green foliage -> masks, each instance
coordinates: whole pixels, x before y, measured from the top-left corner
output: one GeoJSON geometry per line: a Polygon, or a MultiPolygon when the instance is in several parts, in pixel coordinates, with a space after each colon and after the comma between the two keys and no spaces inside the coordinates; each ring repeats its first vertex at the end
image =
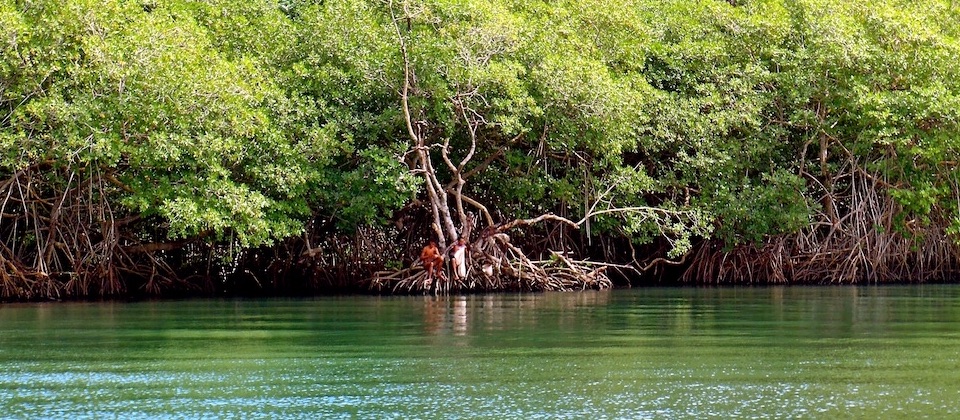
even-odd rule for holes
{"type": "Polygon", "coordinates": [[[718,225],[717,234],[731,244],[752,242],[758,243],[768,235],[775,235],[795,232],[809,225],[812,204],[808,203],[804,193],[804,180],[794,174],[781,170],[771,174],[763,174],[757,182],[739,186],[718,185],[703,196],[703,200],[711,200],[711,207],[718,209],[717,217],[718,225]]]}
{"type": "Polygon", "coordinates": [[[328,205],[336,210],[331,216],[342,229],[351,230],[359,224],[372,225],[390,216],[386,210],[398,208],[407,202],[418,185],[419,181],[401,167],[398,157],[400,147],[394,145],[390,149],[374,147],[357,152],[356,162],[351,162],[349,168],[329,168],[319,182],[317,199],[318,203],[328,205]]]}
{"type": "Polygon", "coordinates": [[[22,57],[22,66],[12,70],[31,90],[14,99],[3,137],[5,143],[20,142],[20,155],[3,157],[8,170],[43,160],[52,161],[54,166],[91,165],[112,174],[125,186],[111,198],[144,215],[160,214],[170,221],[170,237],[189,237],[209,233],[236,236],[242,245],[257,245],[298,233],[301,218],[310,213],[306,204],[306,180],[314,169],[274,121],[277,116],[267,104],[284,102],[284,92],[277,88],[269,71],[241,51],[222,52],[211,42],[217,38],[194,18],[186,4],[169,3],[146,9],[135,2],[71,2],[64,7],[35,1],[19,10],[23,31],[16,34],[16,54],[22,57]]]}

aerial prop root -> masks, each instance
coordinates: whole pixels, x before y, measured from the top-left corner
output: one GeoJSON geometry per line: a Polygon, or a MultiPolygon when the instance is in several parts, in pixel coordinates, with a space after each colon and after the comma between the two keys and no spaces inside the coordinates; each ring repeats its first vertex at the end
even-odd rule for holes
{"type": "Polygon", "coordinates": [[[612,265],[587,261],[579,261],[559,252],[551,251],[549,258],[542,260],[532,260],[518,247],[512,243],[507,230],[547,220],[565,222],[577,226],[572,222],[555,215],[544,215],[531,219],[519,219],[500,226],[486,229],[479,238],[468,244],[467,277],[459,280],[451,273],[441,278],[429,279],[421,264],[416,262],[408,268],[380,271],[368,280],[370,289],[379,292],[406,293],[430,292],[438,294],[460,291],[563,291],[593,289],[607,289],[613,285],[606,273],[612,265]]]}

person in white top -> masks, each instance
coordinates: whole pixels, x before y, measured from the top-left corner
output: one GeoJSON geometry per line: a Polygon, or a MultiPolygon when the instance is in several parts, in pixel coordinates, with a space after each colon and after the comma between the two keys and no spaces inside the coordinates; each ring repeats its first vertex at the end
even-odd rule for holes
{"type": "Polygon", "coordinates": [[[452,248],[452,261],[455,278],[460,279],[465,279],[467,274],[466,257],[467,244],[465,238],[460,238],[452,248]]]}

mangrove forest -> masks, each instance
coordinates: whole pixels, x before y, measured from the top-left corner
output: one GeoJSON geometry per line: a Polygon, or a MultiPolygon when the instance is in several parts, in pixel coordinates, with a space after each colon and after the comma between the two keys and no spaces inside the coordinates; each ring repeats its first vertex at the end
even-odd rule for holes
{"type": "Polygon", "coordinates": [[[427,293],[596,289],[645,284],[816,284],[956,281],[960,274],[960,5],[950,0],[704,0],[0,0],[0,301],[240,294],[427,293]]]}

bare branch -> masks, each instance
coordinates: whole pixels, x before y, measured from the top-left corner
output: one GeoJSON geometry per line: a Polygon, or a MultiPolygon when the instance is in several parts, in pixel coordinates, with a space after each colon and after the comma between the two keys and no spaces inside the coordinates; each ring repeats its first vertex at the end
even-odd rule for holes
{"type": "Polygon", "coordinates": [[[496,232],[504,232],[513,228],[518,227],[525,226],[541,222],[541,221],[548,220],[560,222],[565,224],[575,229],[579,229],[579,224],[562,217],[551,214],[545,214],[543,215],[529,219],[517,219],[498,227],[496,232]]]}
{"type": "Polygon", "coordinates": [[[478,209],[484,216],[487,226],[493,226],[494,222],[492,216],[489,211],[484,205],[477,201],[465,195],[461,195],[462,200],[478,209]]]}
{"type": "Polygon", "coordinates": [[[193,239],[185,240],[180,240],[167,242],[163,242],[143,244],[125,247],[124,250],[133,253],[151,253],[159,251],[167,251],[176,250],[196,241],[193,239]]]}
{"type": "Polygon", "coordinates": [[[402,87],[401,100],[402,109],[408,134],[413,142],[418,145],[422,141],[416,133],[413,128],[408,98],[409,94],[411,73],[407,49],[405,40],[400,30],[394,10],[393,1],[390,0],[389,7],[394,28],[400,47],[403,62],[404,78],[404,82],[402,87]]]}

